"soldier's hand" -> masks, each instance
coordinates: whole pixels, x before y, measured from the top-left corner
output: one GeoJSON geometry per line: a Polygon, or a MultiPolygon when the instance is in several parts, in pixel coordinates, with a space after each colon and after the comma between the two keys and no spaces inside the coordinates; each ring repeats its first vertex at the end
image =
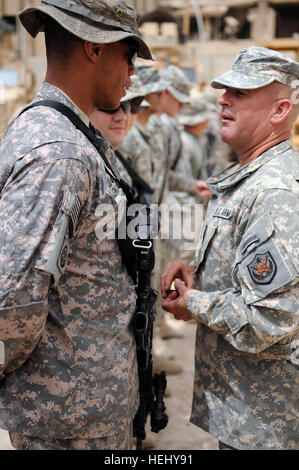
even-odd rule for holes
{"type": "Polygon", "coordinates": [[[169,293],[170,287],[174,279],[181,279],[184,283],[187,288],[191,288],[193,283],[194,273],[194,266],[190,266],[183,263],[177,260],[167,264],[163,273],[160,278],[161,286],[161,293],[163,298],[166,298],[169,293]]]}
{"type": "Polygon", "coordinates": [[[197,182],[196,180],[195,188],[196,194],[205,199],[209,199],[212,195],[212,192],[210,191],[206,182],[202,180],[198,180],[197,182]]]}
{"type": "Polygon", "coordinates": [[[187,321],[192,318],[187,308],[187,297],[191,290],[191,289],[187,287],[183,281],[179,279],[175,279],[174,283],[177,290],[169,294],[164,302],[163,301],[162,308],[170,313],[172,313],[177,320],[182,320],[187,321]]]}

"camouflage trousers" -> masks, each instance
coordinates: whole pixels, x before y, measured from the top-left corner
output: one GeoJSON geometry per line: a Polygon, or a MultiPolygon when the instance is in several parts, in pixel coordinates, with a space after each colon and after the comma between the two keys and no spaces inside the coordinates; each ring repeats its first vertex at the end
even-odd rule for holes
{"type": "Polygon", "coordinates": [[[12,446],[17,450],[133,450],[133,435],[132,424],[129,427],[118,434],[101,438],[73,439],[47,439],[24,435],[14,432],[9,433],[12,446]]]}

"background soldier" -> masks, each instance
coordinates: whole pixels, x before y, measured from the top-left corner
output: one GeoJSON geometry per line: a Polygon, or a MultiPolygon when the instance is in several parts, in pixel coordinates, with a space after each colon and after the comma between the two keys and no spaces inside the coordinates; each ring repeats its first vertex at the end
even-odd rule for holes
{"type": "Polygon", "coordinates": [[[196,349],[195,384],[191,421],[220,440],[220,448],[253,449],[298,449],[298,420],[296,406],[298,391],[298,351],[299,347],[298,294],[298,157],[289,140],[293,123],[298,113],[294,90],[299,78],[299,64],[281,53],[258,47],[251,47],[239,53],[231,70],[213,81],[212,86],[226,90],[219,100],[222,110],[222,139],[234,148],[240,159],[240,168],[232,173],[208,181],[213,194],[208,209],[193,267],[185,265],[178,261],[168,265],[161,279],[162,293],[165,299],[163,306],[178,319],[187,320],[193,318],[198,322],[196,349]],[[177,292],[166,295],[174,279],[177,292]]]}
{"type": "MultiPolygon", "coordinates": [[[[186,261],[193,258],[194,247],[192,248],[196,230],[192,226],[192,219],[194,222],[194,197],[198,196],[198,204],[204,200],[201,196],[201,182],[193,177],[188,154],[183,151],[183,144],[181,134],[182,128],[177,118],[180,111],[190,103],[191,84],[182,70],[178,66],[170,65],[162,70],[162,77],[166,84],[166,88],[160,93],[159,108],[160,129],[164,136],[168,165],[168,187],[166,203],[168,209],[167,232],[163,234],[163,217],[161,217],[162,223],[160,247],[160,271],[163,271],[168,260],[177,258],[180,253],[186,261]]],[[[161,338],[166,339],[183,335],[168,320],[168,315],[161,310],[160,319],[161,324],[160,331],[161,338]]],[[[200,221],[196,220],[197,227],[200,227],[200,221]]]]}
{"type": "Polygon", "coordinates": [[[152,120],[151,118],[158,112],[159,94],[166,86],[165,82],[161,80],[161,74],[159,69],[154,65],[136,64],[136,73],[141,82],[145,95],[145,99],[149,104],[149,106],[143,107],[138,115],[135,123],[126,137],[123,144],[123,148],[132,158],[132,166],[154,191],[153,199],[152,203],[159,204],[165,198],[165,194],[167,190],[165,166],[164,137],[160,138],[161,135],[152,132],[152,128],[149,124],[152,120]]]}
{"type": "MultiPolygon", "coordinates": [[[[111,146],[104,139],[100,140],[101,154],[67,117],[55,109],[39,106],[28,110],[10,123],[2,140],[0,176],[2,218],[0,236],[1,255],[0,338],[5,347],[5,364],[0,365],[0,425],[9,431],[13,446],[19,449],[130,449],[132,445],[132,421],[138,407],[138,383],[135,344],[131,323],[136,301],[134,285],[123,265],[117,241],[104,228],[118,218],[118,209],[126,197],[118,185],[117,167],[111,146]],[[110,220],[103,218],[102,204],[109,207],[110,220]]],[[[133,60],[136,54],[147,59],[152,58],[149,50],[138,34],[135,11],[123,1],[111,3],[103,0],[89,2],[60,0],[58,9],[56,1],[46,0],[40,7],[26,8],[19,17],[27,30],[34,38],[40,30],[45,32],[48,65],[46,79],[34,101],[50,99],[68,107],[88,126],[89,116],[95,108],[117,109],[134,72],[133,60]]]]}
{"type": "Polygon", "coordinates": [[[90,119],[95,128],[109,141],[114,149],[120,175],[135,191],[134,198],[137,203],[148,205],[152,203],[153,194],[153,190],[137,172],[133,166],[132,158],[122,147],[123,142],[125,137],[130,130],[136,120],[141,108],[141,105],[144,99],[144,91],[141,82],[136,75],[132,79],[132,84],[127,91],[126,96],[121,99],[120,106],[113,111],[96,109],[90,117],[90,119]]]}
{"type": "Polygon", "coordinates": [[[199,137],[199,141],[206,154],[207,162],[207,171],[208,177],[229,166],[233,162],[238,161],[238,158],[234,150],[226,143],[221,138],[221,133],[220,110],[219,106],[217,102],[218,99],[216,94],[210,90],[206,90],[201,93],[200,100],[205,102],[212,113],[209,120],[208,124],[199,137]]]}
{"type": "Polygon", "coordinates": [[[182,147],[182,152],[187,155],[190,163],[191,171],[193,178],[197,179],[206,180],[208,176],[207,170],[208,158],[206,150],[200,141],[200,137],[208,125],[210,120],[213,115],[204,99],[198,98],[193,98],[190,103],[181,110],[178,116],[178,121],[184,127],[181,131],[182,147]]]}

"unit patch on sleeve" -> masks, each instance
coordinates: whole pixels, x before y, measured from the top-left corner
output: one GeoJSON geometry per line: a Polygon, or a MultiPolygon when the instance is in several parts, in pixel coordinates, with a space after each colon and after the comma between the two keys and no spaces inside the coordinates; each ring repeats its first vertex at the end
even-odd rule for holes
{"type": "Polygon", "coordinates": [[[248,270],[253,281],[258,284],[269,284],[273,280],[275,276],[277,271],[277,267],[275,262],[269,251],[262,253],[257,253],[254,257],[252,261],[247,266],[248,270]]]}

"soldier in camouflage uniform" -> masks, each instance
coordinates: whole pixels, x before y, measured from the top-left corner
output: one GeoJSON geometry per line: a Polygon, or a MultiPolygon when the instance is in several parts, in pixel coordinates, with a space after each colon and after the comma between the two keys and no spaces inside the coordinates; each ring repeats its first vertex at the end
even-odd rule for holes
{"type": "Polygon", "coordinates": [[[191,171],[193,178],[206,180],[208,176],[207,171],[207,153],[201,144],[199,138],[202,133],[208,124],[212,114],[206,102],[200,98],[192,98],[190,104],[187,106],[179,113],[178,118],[179,123],[183,126],[181,133],[182,145],[183,153],[187,155],[190,163],[191,171]]]}
{"type": "Polygon", "coordinates": [[[289,140],[293,123],[298,113],[295,88],[299,77],[299,63],[278,52],[258,47],[251,47],[239,53],[231,70],[213,81],[212,86],[226,90],[219,100],[222,110],[222,139],[233,147],[240,159],[240,168],[231,173],[220,175],[218,179],[211,179],[208,183],[213,195],[209,204],[193,266],[186,266],[178,261],[169,264],[161,278],[162,293],[165,300],[163,306],[178,319],[195,319],[198,323],[196,346],[196,370],[191,421],[221,441],[220,448],[253,449],[299,449],[298,403],[299,328],[298,323],[298,176],[299,170],[298,157],[289,140]],[[166,294],[174,278],[177,292],[166,294]]]}
{"type": "Polygon", "coordinates": [[[141,81],[143,89],[145,93],[145,99],[151,103],[149,107],[143,109],[139,115],[134,125],[126,137],[123,144],[123,148],[132,158],[132,166],[154,191],[153,203],[159,204],[163,200],[165,200],[165,196],[167,189],[167,174],[165,160],[166,160],[164,139],[160,132],[157,132],[156,124],[152,125],[152,118],[158,110],[159,93],[165,88],[166,84],[161,78],[160,70],[154,65],[141,64],[136,64],[136,73],[141,81]]]}
{"type": "MultiPolygon", "coordinates": [[[[161,128],[166,140],[166,146],[165,150],[168,154],[168,167],[169,181],[167,197],[167,205],[169,212],[167,229],[169,233],[163,233],[163,223],[162,227],[162,236],[160,252],[161,259],[160,264],[162,273],[169,259],[180,259],[188,263],[194,258],[195,241],[198,237],[203,211],[200,205],[203,201],[198,188],[201,183],[193,176],[190,164],[189,154],[184,151],[181,133],[182,127],[178,120],[179,113],[190,101],[191,84],[182,70],[178,66],[170,65],[162,70],[162,77],[168,86],[161,93],[159,105],[161,128]],[[198,207],[194,206],[197,201],[198,207]]],[[[175,328],[171,328],[168,321],[168,314],[160,314],[161,320],[161,329],[160,333],[163,338],[182,336],[175,328]]]]}
{"type": "Polygon", "coordinates": [[[169,178],[169,190],[176,193],[174,197],[179,197],[182,201],[190,194],[193,196],[199,193],[197,182],[188,169],[190,167],[190,163],[182,151],[181,126],[177,118],[179,112],[184,106],[190,102],[190,94],[192,86],[183,71],[178,66],[170,65],[162,70],[162,79],[166,82],[166,87],[161,93],[159,105],[160,125],[164,136],[165,146],[165,150],[168,154],[169,178]]]}
{"type": "Polygon", "coordinates": [[[100,136],[106,138],[111,144],[115,152],[117,164],[120,176],[135,190],[134,198],[137,202],[142,204],[151,203],[152,195],[152,190],[134,169],[132,165],[132,156],[123,150],[122,146],[125,136],[128,132],[134,121],[140,111],[142,102],[144,98],[144,93],[141,82],[136,75],[131,80],[131,85],[122,99],[119,107],[112,111],[95,109],[91,115],[90,120],[94,127],[100,132],[100,136]]]}
{"type": "Polygon", "coordinates": [[[217,95],[209,90],[201,92],[200,99],[204,100],[207,104],[212,113],[207,126],[199,137],[199,143],[206,153],[207,163],[207,175],[209,177],[227,167],[233,162],[237,161],[238,159],[237,155],[231,147],[221,139],[220,107],[217,103],[217,95]]]}
{"type": "MultiPolygon", "coordinates": [[[[117,241],[104,230],[116,218],[125,198],[117,182],[118,171],[111,145],[101,138],[102,153],[113,171],[109,170],[102,157],[81,131],[74,126],[68,118],[55,109],[39,106],[28,110],[9,123],[1,144],[0,184],[1,194],[1,217],[0,244],[1,248],[0,341],[2,351],[0,369],[0,426],[10,431],[12,443],[17,449],[130,449],[132,445],[132,421],[139,404],[135,343],[131,322],[136,302],[134,285],[123,264],[117,241]],[[107,218],[103,216],[102,204],[111,208],[107,218]]],[[[34,101],[50,99],[66,105],[88,126],[89,116],[94,108],[113,109],[117,107],[134,72],[133,57],[137,52],[142,58],[151,59],[150,51],[137,32],[135,11],[123,1],[46,0],[38,7],[29,7],[20,13],[21,22],[33,37],[45,30],[48,63],[46,79],[34,101]]]]}

